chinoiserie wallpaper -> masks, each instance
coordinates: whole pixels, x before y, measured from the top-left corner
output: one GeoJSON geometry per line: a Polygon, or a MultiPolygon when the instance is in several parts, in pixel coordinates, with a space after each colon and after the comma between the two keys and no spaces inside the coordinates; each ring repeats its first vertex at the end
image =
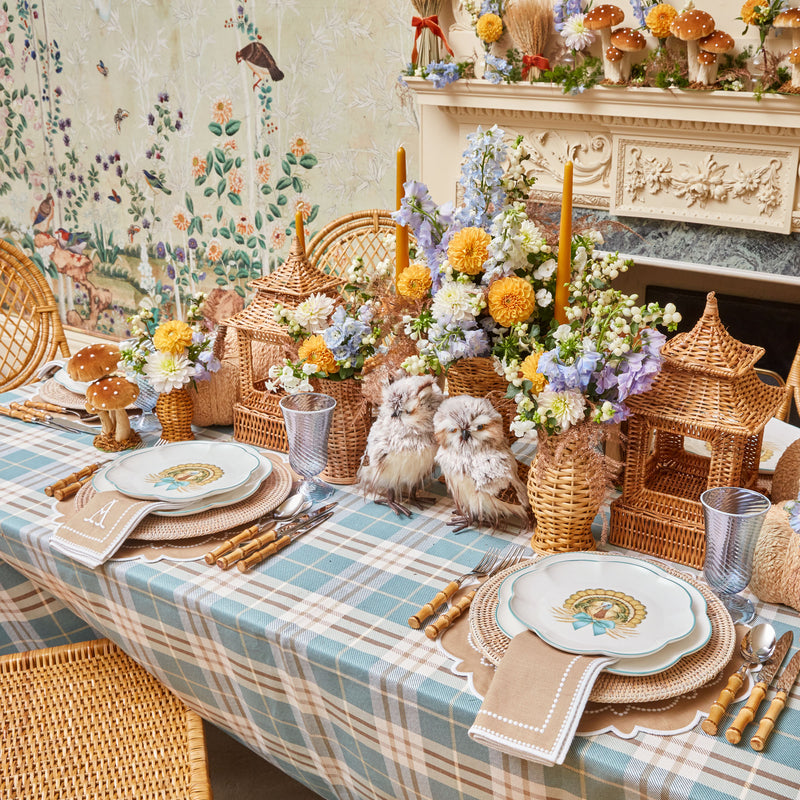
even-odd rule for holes
{"type": "Polygon", "coordinates": [[[396,151],[402,143],[409,153],[409,174],[414,174],[418,134],[413,103],[403,99],[397,77],[411,50],[413,8],[408,0],[367,4],[350,0],[0,0],[0,236],[17,242],[51,279],[67,324],[124,337],[127,316],[145,294],[180,308],[199,289],[211,293],[209,311],[220,320],[244,303],[247,281],[271,269],[288,251],[297,208],[302,210],[309,236],[340,215],[363,209],[394,207],[396,151]]]}

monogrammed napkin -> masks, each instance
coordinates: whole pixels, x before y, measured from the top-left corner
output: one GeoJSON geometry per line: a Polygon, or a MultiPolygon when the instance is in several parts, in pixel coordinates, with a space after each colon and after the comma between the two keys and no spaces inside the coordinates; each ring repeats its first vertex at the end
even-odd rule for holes
{"type": "Polygon", "coordinates": [[[531,632],[526,631],[514,637],[496,670],[481,707],[469,732],[470,737],[480,743],[509,754],[547,765],[563,763],[595,681],[602,670],[618,660],[612,657],[575,655],[555,649],[531,632]]]}
{"type": "Polygon", "coordinates": [[[132,498],[115,491],[97,493],[85,506],[71,515],[54,533],[50,543],[53,548],[92,568],[104,563],[123,543],[144,516],[156,510],[175,508],[175,503],[132,498]]]}

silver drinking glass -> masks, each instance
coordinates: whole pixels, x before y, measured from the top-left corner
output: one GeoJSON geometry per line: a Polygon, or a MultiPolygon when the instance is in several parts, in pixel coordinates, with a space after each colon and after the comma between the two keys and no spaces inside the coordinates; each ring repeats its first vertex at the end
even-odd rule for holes
{"type": "Polygon", "coordinates": [[[334,398],[324,394],[311,392],[288,395],[279,401],[286,427],[289,447],[289,462],[293,470],[303,478],[297,491],[313,501],[323,500],[332,494],[334,488],[315,477],[325,469],[328,459],[328,439],[331,422],[336,402],[334,398]]]}
{"type": "Polygon", "coordinates": [[[765,496],[752,490],[736,487],[720,487],[707,490],[700,497],[704,512],[706,550],[703,572],[707,582],[729,611],[734,622],[749,623],[756,614],[752,602],[738,595],[748,584],[751,577],[755,546],[767,512],[771,504],[765,496]]]}

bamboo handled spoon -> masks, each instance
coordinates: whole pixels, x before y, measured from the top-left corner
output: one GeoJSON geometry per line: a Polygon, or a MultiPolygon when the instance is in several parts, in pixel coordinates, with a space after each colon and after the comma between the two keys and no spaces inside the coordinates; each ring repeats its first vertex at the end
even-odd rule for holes
{"type": "Polygon", "coordinates": [[[770,658],[775,648],[777,639],[775,630],[770,623],[759,623],[748,630],[744,635],[741,642],[740,649],[745,662],[730,678],[711,708],[708,717],[701,725],[702,730],[711,735],[717,735],[719,723],[728,707],[743,684],[745,672],[749,669],[762,664],[770,658]]]}

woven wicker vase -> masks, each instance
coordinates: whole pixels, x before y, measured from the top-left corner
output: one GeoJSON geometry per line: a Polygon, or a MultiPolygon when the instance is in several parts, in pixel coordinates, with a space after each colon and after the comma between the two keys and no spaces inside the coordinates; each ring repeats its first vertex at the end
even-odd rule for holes
{"type": "Polygon", "coordinates": [[[461,359],[452,363],[447,372],[447,391],[450,396],[465,395],[484,397],[491,392],[500,392],[504,395],[507,391],[508,385],[504,378],[496,373],[493,367],[492,359],[487,357],[461,359]]]}
{"type": "Polygon", "coordinates": [[[596,424],[584,423],[556,436],[540,437],[536,456],[533,461],[528,475],[527,492],[536,520],[536,528],[530,541],[535,552],[547,554],[596,549],[591,526],[603,500],[607,479],[604,457],[596,448],[599,435],[596,424]]]}
{"type": "Polygon", "coordinates": [[[191,427],[193,412],[193,400],[191,391],[186,388],[179,388],[159,395],[155,408],[155,413],[162,427],[161,437],[164,441],[171,442],[185,441],[195,439],[191,427]]]}
{"type": "Polygon", "coordinates": [[[366,446],[371,423],[371,406],[363,397],[361,382],[351,378],[341,381],[322,379],[314,382],[315,390],[334,397],[337,402],[332,419],[328,443],[328,463],[326,469],[320,475],[321,479],[332,484],[345,485],[354,484],[357,479],[357,474],[366,446]]]}

